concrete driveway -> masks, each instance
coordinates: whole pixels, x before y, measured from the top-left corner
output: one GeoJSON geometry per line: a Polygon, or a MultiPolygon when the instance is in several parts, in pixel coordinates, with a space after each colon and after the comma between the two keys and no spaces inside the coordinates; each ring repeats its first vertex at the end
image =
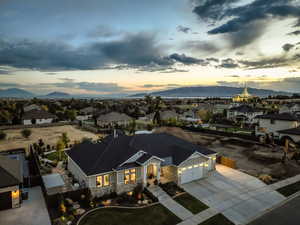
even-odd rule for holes
{"type": "Polygon", "coordinates": [[[221,165],[217,165],[216,171],[211,173],[208,178],[189,183],[182,185],[185,190],[192,195],[212,208],[222,213],[229,219],[236,224],[245,224],[264,211],[283,201],[285,197],[273,190],[258,179],[249,175],[221,165]]]}
{"type": "Polygon", "coordinates": [[[20,208],[12,209],[1,211],[0,212],[0,224],[3,225],[51,225],[50,220],[44,199],[42,192],[40,187],[29,188],[29,196],[28,200],[24,201],[23,202],[20,208]]]}

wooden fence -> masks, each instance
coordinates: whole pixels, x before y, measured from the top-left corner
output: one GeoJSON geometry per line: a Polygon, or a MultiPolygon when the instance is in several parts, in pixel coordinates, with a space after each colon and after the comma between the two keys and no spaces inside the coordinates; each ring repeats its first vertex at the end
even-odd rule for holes
{"type": "Polygon", "coordinates": [[[220,156],[217,158],[217,162],[220,164],[231,168],[236,169],[236,161],[228,157],[222,156],[220,156]]]}

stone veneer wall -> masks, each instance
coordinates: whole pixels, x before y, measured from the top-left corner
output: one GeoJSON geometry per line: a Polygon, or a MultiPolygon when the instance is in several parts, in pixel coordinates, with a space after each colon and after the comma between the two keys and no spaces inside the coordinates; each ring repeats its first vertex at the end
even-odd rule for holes
{"type": "Polygon", "coordinates": [[[165,180],[169,182],[170,181],[174,181],[176,184],[178,181],[178,177],[177,173],[178,170],[176,166],[172,166],[173,165],[169,166],[165,166],[161,167],[162,175],[161,174],[161,179],[162,181],[165,180]]]}

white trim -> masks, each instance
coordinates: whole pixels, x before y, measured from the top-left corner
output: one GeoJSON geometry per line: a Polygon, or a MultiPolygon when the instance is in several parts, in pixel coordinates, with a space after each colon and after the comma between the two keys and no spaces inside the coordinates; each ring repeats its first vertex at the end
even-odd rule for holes
{"type": "Polygon", "coordinates": [[[79,169],[83,174],[85,177],[89,177],[80,167],[68,154],[67,157],[68,155],[68,160],[71,160],[78,169],[79,167],[79,169]]]}
{"type": "Polygon", "coordinates": [[[147,162],[154,158],[160,161],[164,162],[165,160],[162,159],[156,156],[152,156],[142,164],[143,166],[147,164],[147,162]]]}
{"type": "Polygon", "coordinates": [[[117,166],[120,167],[128,162],[137,155],[143,153],[143,154],[147,154],[145,151],[141,150],[137,152],[125,161],[119,165],[117,166]]]}
{"type": "MultiPolygon", "coordinates": [[[[185,162],[190,159],[191,159],[191,157],[195,154],[199,154],[197,155],[204,157],[205,159],[206,157],[208,161],[210,158],[210,157],[201,153],[197,151],[195,151],[195,152],[191,154],[188,158],[181,162],[177,167],[179,167],[185,162]]],[[[209,154],[211,155],[215,155],[218,153],[213,153],[215,154],[209,154]]]]}

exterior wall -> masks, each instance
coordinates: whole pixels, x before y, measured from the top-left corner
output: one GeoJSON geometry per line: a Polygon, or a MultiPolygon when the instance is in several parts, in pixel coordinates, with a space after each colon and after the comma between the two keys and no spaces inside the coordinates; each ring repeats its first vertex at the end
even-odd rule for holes
{"type": "Polygon", "coordinates": [[[239,116],[246,116],[248,119],[248,121],[246,122],[253,123],[255,122],[254,118],[259,115],[263,115],[263,112],[253,112],[245,113],[236,111],[232,111],[228,110],[227,113],[227,119],[232,120],[236,120],[236,117],[239,116]]]}
{"type": "Polygon", "coordinates": [[[169,166],[165,166],[161,167],[162,174],[161,177],[161,181],[165,181],[169,182],[170,181],[174,181],[176,184],[178,181],[178,168],[175,166],[171,165],[169,166]]]}
{"type": "MultiPolygon", "coordinates": [[[[36,119],[36,124],[43,124],[52,123],[53,119],[51,118],[47,119],[36,119]]],[[[23,124],[26,125],[31,125],[32,124],[31,120],[23,120],[23,124]]]]}
{"type": "Polygon", "coordinates": [[[143,167],[134,168],[136,169],[136,183],[132,184],[125,184],[124,181],[124,172],[125,170],[118,171],[117,174],[117,181],[116,190],[117,194],[120,194],[126,192],[133,191],[133,190],[138,184],[142,184],[143,186],[142,168],[143,167]]]}
{"type": "Polygon", "coordinates": [[[69,157],[68,158],[68,169],[79,182],[82,183],[84,182],[87,186],[88,185],[88,181],[87,177],[75,162],[69,157]]]}
{"type": "MultiPolygon", "coordinates": [[[[19,191],[20,194],[19,186],[17,185],[15,186],[13,186],[4,188],[0,188],[0,193],[8,192],[19,191]]],[[[20,207],[20,195],[16,198],[12,198],[12,208],[15,208],[20,207]]]]}
{"type": "Polygon", "coordinates": [[[291,138],[293,141],[297,143],[298,142],[300,142],[300,135],[285,134],[280,134],[279,136],[280,140],[282,137],[287,137],[287,136],[291,138]]]}
{"type": "MultiPolygon", "coordinates": [[[[96,186],[96,179],[98,175],[91,176],[88,177],[88,185],[90,189],[93,196],[95,196],[99,197],[116,191],[116,173],[114,172],[110,173],[107,173],[101,174],[102,175],[110,174],[110,182],[109,186],[99,187],[96,186]]],[[[99,175],[100,176],[100,173],[99,175]]]]}
{"type": "Polygon", "coordinates": [[[295,128],[299,126],[299,123],[296,121],[289,121],[277,120],[273,121],[276,123],[272,124],[270,119],[259,119],[259,124],[257,128],[256,126],[256,135],[263,135],[271,133],[273,133],[275,137],[280,135],[277,132],[277,131],[282,130],[293,128],[295,128]]]}

